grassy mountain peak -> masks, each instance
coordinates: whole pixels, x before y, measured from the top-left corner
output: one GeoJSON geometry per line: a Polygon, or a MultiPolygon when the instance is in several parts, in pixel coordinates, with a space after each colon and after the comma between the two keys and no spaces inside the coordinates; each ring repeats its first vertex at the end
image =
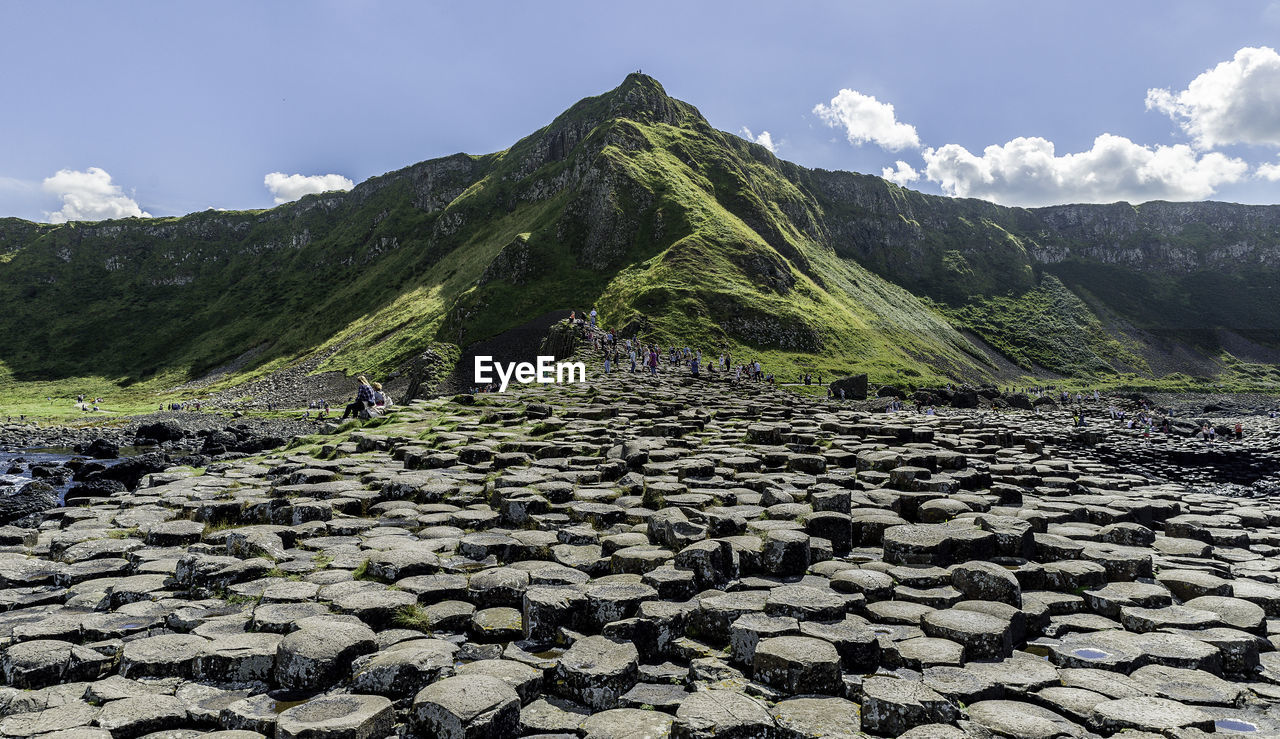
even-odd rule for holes
{"type": "Polygon", "coordinates": [[[635,72],[610,92],[579,101],[546,126],[496,154],[444,156],[367,180],[347,193],[323,193],[263,211],[209,211],[177,217],[50,225],[0,219],[0,300],[12,308],[0,321],[0,381],[43,391],[90,381],[157,392],[229,367],[220,388],[293,366],[311,372],[392,374],[428,348],[447,356],[553,310],[599,308],[605,324],[648,340],[761,359],[785,377],[803,369],[828,375],[865,370],[876,381],[914,384],[1056,374],[1110,381],[1183,373],[1213,375],[1271,362],[1280,326],[1273,315],[1280,209],[1212,203],[1014,208],[912,192],[873,176],[806,169],[778,159],[765,148],[713,128],[693,106],[669,97],[655,79],[635,72]]]}

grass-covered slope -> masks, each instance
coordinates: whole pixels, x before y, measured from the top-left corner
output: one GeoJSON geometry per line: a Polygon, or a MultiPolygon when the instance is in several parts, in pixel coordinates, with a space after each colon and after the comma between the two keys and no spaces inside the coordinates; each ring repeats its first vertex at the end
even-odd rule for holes
{"type": "Polygon", "coordinates": [[[152,393],[230,365],[221,386],[309,360],[316,371],[389,373],[430,347],[447,355],[553,310],[599,308],[606,324],[649,340],[761,358],[779,373],[867,371],[876,380],[920,383],[992,377],[997,364],[956,330],[969,329],[1027,370],[1098,376],[1116,372],[1153,373],[1151,339],[1196,344],[1196,355],[1216,361],[1223,326],[1259,346],[1275,345],[1275,210],[1201,203],[1203,212],[1159,204],[1025,210],[911,192],[871,176],[798,168],[756,145],[712,128],[694,108],[669,97],[653,79],[631,74],[618,89],[580,102],[508,150],[485,156],[453,155],[370,179],[348,193],[325,193],[265,211],[209,211],[181,217],[51,225],[0,219],[0,381],[50,393],[75,386],[128,386],[152,393]]]}

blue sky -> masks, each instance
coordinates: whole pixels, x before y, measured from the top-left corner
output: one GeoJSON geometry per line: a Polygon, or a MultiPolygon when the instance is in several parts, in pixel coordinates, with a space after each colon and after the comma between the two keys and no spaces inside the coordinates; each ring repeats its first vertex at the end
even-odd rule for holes
{"type": "Polygon", "coordinates": [[[317,187],[343,186],[421,160],[454,153],[497,151],[544,125],[575,100],[613,88],[632,70],[642,69],[725,131],[767,132],[778,155],[807,166],[881,173],[886,166],[909,188],[1029,205],[1087,200],[1212,199],[1254,203],[1280,203],[1280,134],[1280,54],[1280,2],[1216,4],[1197,2],[942,2],[924,3],[592,2],[224,2],[0,3],[0,74],[6,101],[0,124],[0,214],[43,220],[136,214],[171,215],[210,208],[260,208],[317,187]],[[334,174],[322,183],[303,178],[334,174]]]}

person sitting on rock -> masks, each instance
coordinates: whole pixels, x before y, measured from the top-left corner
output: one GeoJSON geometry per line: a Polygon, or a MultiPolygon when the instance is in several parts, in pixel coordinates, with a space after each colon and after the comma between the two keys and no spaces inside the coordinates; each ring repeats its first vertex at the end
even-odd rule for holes
{"type": "Polygon", "coordinates": [[[381,383],[374,382],[372,384],[374,400],[374,406],[380,410],[384,410],[392,404],[389,398],[384,392],[381,383]]]}
{"type": "Polygon", "coordinates": [[[355,400],[346,406],[344,413],[339,420],[344,420],[351,416],[359,417],[361,413],[366,413],[367,409],[373,405],[374,399],[374,391],[365,376],[361,375],[357,377],[357,392],[355,400]]]}

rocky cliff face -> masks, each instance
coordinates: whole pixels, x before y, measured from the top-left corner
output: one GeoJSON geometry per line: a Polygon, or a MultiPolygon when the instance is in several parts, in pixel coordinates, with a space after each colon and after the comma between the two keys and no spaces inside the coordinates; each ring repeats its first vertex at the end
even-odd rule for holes
{"type": "Polygon", "coordinates": [[[1204,269],[1232,272],[1259,267],[1270,269],[1280,267],[1280,206],[1252,206],[1217,202],[1189,203],[1153,202],[1137,206],[1121,203],[1107,206],[1073,205],[1038,209],[1031,212],[1043,223],[1032,251],[1033,258],[1042,263],[1054,263],[1073,258],[1124,265],[1150,272],[1181,273],[1204,269]]]}

